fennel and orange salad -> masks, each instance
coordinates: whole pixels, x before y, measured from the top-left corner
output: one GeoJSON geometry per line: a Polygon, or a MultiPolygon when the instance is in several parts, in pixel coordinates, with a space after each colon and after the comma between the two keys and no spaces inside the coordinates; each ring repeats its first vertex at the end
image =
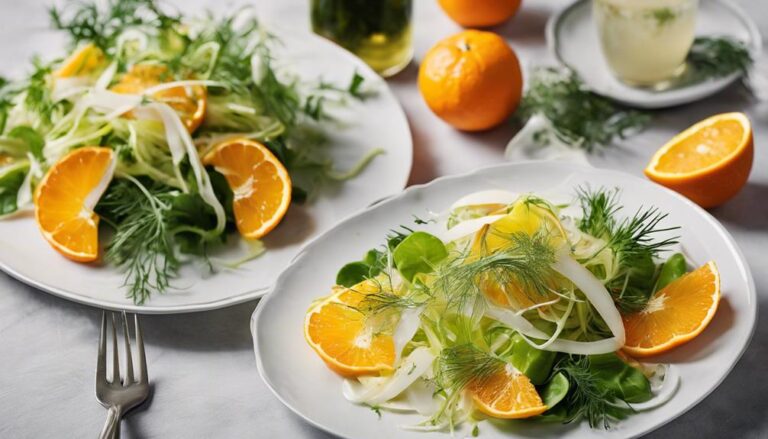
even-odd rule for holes
{"type": "Polygon", "coordinates": [[[101,246],[106,248],[102,259],[125,272],[125,292],[137,305],[170,288],[180,266],[195,257],[211,270],[215,265],[207,255],[236,230],[249,244],[249,254],[241,260],[223,262],[233,266],[264,251],[259,240],[279,224],[290,204],[311,197],[318,187],[354,177],[380,150],[360,154],[358,166],[338,170],[329,151],[328,127],[339,128],[328,109],[366,98],[361,75],[351,71],[348,84],[333,84],[320,79],[300,78],[285,67],[278,38],[268,32],[247,9],[228,16],[187,17],[163,10],[154,0],[111,0],[105,3],[77,3],[49,11],[53,27],[69,36],[70,54],[49,62],[35,59],[31,75],[19,81],[0,80],[0,218],[32,210],[43,236],[53,248],[69,259],[81,262],[99,261],[101,246]],[[106,242],[99,243],[99,228],[111,230],[106,242]]]}
{"type": "MultiPolygon", "coordinates": [[[[483,419],[528,419],[532,422],[586,422],[593,428],[609,428],[633,414],[663,405],[674,396],[681,380],[674,365],[656,363],[649,357],[669,351],[699,335],[712,320],[720,299],[719,276],[713,261],[692,270],[676,239],[679,228],[668,224],[668,215],[655,208],[640,208],[632,214],[622,207],[619,190],[580,188],[568,203],[556,204],[540,194],[518,194],[497,190],[474,193],[461,198],[447,212],[427,221],[417,220],[424,230],[404,227],[390,233],[382,246],[341,267],[330,295],[318,299],[309,307],[304,324],[304,337],[328,368],[342,377],[340,391],[351,403],[367,405],[380,414],[387,411],[418,413],[423,421],[402,428],[425,431],[451,431],[468,426],[474,435],[480,433],[483,419]]],[[[526,428],[520,422],[509,428],[526,428]]]]}

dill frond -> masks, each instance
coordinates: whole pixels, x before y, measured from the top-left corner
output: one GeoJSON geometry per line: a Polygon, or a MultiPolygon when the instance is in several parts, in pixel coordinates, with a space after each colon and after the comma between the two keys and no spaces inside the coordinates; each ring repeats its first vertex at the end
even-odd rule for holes
{"type": "Polygon", "coordinates": [[[90,42],[103,50],[105,54],[109,54],[110,49],[114,47],[118,36],[128,28],[139,26],[161,30],[170,28],[180,23],[180,18],[163,12],[154,0],[109,0],[103,7],[95,1],[91,2],[72,2],[63,8],[51,7],[49,11],[49,17],[54,28],[66,32],[70,35],[72,47],[82,42],[90,42]]]}
{"type": "Polygon", "coordinates": [[[654,240],[654,235],[679,229],[679,226],[660,228],[660,224],[669,214],[662,213],[655,207],[646,208],[640,207],[632,217],[619,221],[615,218],[622,208],[618,203],[618,189],[608,190],[604,188],[593,190],[587,187],[578,187],[577,194],[583,214],[578,226],[581,231],[605,240],[608,246],[618,255],[620,264],[624,264],[634,257],[646,255],[655,256],[660,252],[677,243],[678,237],[667,238],[660,241],[654,240]]]}
{"type": "Polygon", "coordinates": [[[692,44],[688,57],[688,62],[691,68],[688,77],[683,79],[692,82],[698,82],[708,79],[726,76],[736,72],[746,73],[754,61],[747,46],[742,42],[729,37],[697,37],[692,44]]]}
{"type": "Polygon", "coordinates": [[[564,373],[568,378],[571,388],[564,402],[569,410],[565,423],[575,422],[586,418],[591,428],[601,427],[605,429],[610,428],[613,422],[626,418],[632,412],[632,408],[626,403],[616,399],[607,389],[600,385],[596,376],[590,369],[590,360],[588,356],[581,356],[571,355],[563,358],[553,369],[553,375],[559,372],[564,373]]]}
{"type": "MultiPolygon", "coordinates": [[[[537,68],[532,72],[528,87],[515,117],[524,122],[536,114],[543,114],[554,126],[554,135],[567,144],[592,152],[608,145],[617,138],[623,139],[630,132],[642,129],[651,118],[645,113],[619,106],[610,100],[594,93],[587,88],[575,72],[569,69],[553,68],[537,68]]],[[[548,142],[548,133],[537,133],[534,139],[543,144],[548,142]]]]}
{"type": "Polygon", "coordinates": [[[657,270],[653,259],[679,241],[677,236],[658,240],[654,239],[658,233],[667,232],[679,229],[679,227],[661,227],[661,223],[669,216],[655,208],[639,208],[632,217],[620,221],[616,218],[622,208],[618,202],[618,189],[609,190],[602,188],[595,190],[581,187],[577,189],[577,196],[584,214],[578,224],[579,229],[583,232],[605,241],[605,246],[594,253],[593,258],[606,248],[612,250],[616,265],[611,273],[603,273],[606,286],[611,293],[620,310],[624,312],[634,312],[643,309],[653,293],[653,285],[657,270]]]}
{"type": "Polygon", "coordinates": [[[114,234],[108,243],[105,256],[106,260],[125,271],[125,279],[124,284],[127,288],[129,297],[137,304],[141,304],[153,293],[164,293],[170,285],[170,280],[178,270],[179,262],[175,254],[173,241],[168,232],[169,188],[158,184],[145,185],[136,179],[116,179],[97,205],[97,211],[114,229],[114,234]]]}
{"type": "Polygon", "coordinates": [[[470,343],[466,343],[442,349],[439,359],[439,366],[438,379],[444,389],[452,393],[459,392],[472,382],[481,382],[486,380],[496,373],[506,365],[504,361],[489,353],[482,350],[470,343]]]}
{"type": "Polygon", "coordinates": [[[435,286],[446,295],[449,303],[458,309],[462,308],[474,297],[480,294],[480,283],[484,280],[490,280],[502,285],[515,284],[527,293],[547,294],[549,290],[548,286],[554,273],[551,267],[555,260],[555,251],[548,241],[548,237],[543,232],[531,235],[521,232],[503,235],[509,243],[507,246],[493,253],[476,258],[471,258],[467,255],[455,259],[439,268],[435,286]]]}

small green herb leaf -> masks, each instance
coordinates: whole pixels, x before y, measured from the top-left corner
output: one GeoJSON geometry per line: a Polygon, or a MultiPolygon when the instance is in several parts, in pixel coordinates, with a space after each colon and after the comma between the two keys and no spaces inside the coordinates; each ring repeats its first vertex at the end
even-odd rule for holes
{"type": "Polygon", "coordinates": [[[345,265],[341,268],[337,274],[336,280],[336,284],[347,287],[351,287],[359,283],[369,277],[371,266],[361,261],[357,262],[352,262],[345,265]]]}
{"type": "Polygon", "coordinates": [[[543,403],[548,407],[548,411],[559,404],[566,396],[569,390],[570,386],[569,382],[565,374],[560,371],[552,376],[549,380],[543,387],[540,392],[543,403]]]}
{"type": "Polygon", "coordinates": [[[531,346],[519,335],[514,335],[512,341],[512,354],[508,359],[516,369],[528,377],[534,385],[540,385],[547,381],[555,361],[556,357],[556,352],[537,349],[531,346]]]}
{"type": "Polygon", "coordinates": [[[403,277],[411,282],[417,273],[429,273],[434,271],[435,264],[448,256],[447,249],[440,239],[428,233],[419,231],[414,233],[402,240],[396,247],[393,252],[393,259],[396,267],[403,277]]]}

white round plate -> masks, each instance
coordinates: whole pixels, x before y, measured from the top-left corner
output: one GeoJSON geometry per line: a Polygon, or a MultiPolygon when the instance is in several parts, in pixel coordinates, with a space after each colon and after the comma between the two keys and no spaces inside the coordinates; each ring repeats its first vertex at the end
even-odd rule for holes
{"type": "MultiPolygon", "coordinates": [[[[547,41],[551,51],[558,60],[576,72],[592,91],[629,106],[649,109],[664,108],[691,102],[707,97],[723,89],[740,77],[740,73],[735,73],[728,76],[661,91],[655,91],[651,89],[631,87],[618,80],[609,69],[600,47],[596,27],[592,19],[592,2],[588,0],[578,0],[551,17],[547,24],[547,41]]],[[[731,1],[713,0],[700,0],[696,26],[696,36],[729,36],[745,43],[753,55],[759,54],[762,46],[762,38],[756,24],[731,1]]]]}
{"type": "MultiPolygon", "coordinates": [[[[438,179],[427,185],[409,188],[401,194],[349,218],[306,246],[291,266],[283,272],[269,294],[260,302],[251,322],[258,370],[265,383],[285,405],[316,427],[345,438],[394,439],[450,438],[450,433],[425,433],[402,430],[399,425],[413,425],[422,419],[417,415],[383,412],[381,419],[367,407],[349,403],[342,395],[342,379],[327,368],[306,342],[303,335],[305,313],[313,300],[329,293],[337,271],[343,264],[360,258],[369,249],[380,245],[388,231],[402,225],[414,226],[413,215],[426,219],[430,212],[443,212],[460,197],[471,192],[490,189],[555,194],[572,197],[577,186],[585,185],[623,188],[620,199],[628,215],[641,206],[653,205],[670,214],[665,224],[680,225],[681,243],[696,265],[715,259],[721,274],[723,297],[720,308],[708,328],[696,339],[666,355],[656,357],[654,361],[675,363],[682,378],[678,392],[668,403],[656,409],[633,415],[612,430],[590,430],[586,422],[567,425],[524,423],[480,423],[481,437],[488,439],[518,437],[535,438],[634,437],[648,432],[676,418],[702,400],[724,379],[746,348],[754,328],[756,316],[756,296],[754,282],[742,254],[727,231],[709,214],[683,197],[648,181],[623,173],[561,162],[522,162],[481,169],[469,174],[438,179]]],[[[468,437],[468,427],[464,426],[454,437],[468,437]]]]}
{"type": "MultiPolygon", "coordinates": [[[[187,264],[172,283],[174,288],[163,295],[155,295],[143,305],[137,307],[126,295],[122,273],[110,266],[77,264],[62,257],[45,242],[30,215],[0,221],[0,269],[20,280],[47,292],[78,302],[109,309],[123,309],[140,313],[176,313],[208,310],[233,305],[262,296],[304,244],[350,214],[403,189],[409,176],[412,162],[412,140],[407,120],[398,102],[383,80],[358,58],[328,41],[308,33],[277,33],[283,44],[278,59],[280,64],[308,80],[322,79],[347,86],[355,71],[365,77],[365,83],[379,93],[363,102],[351,101],[348,107],[333,111],[343,126],[329,124],[328,130],[331,135],[330,150],[336,169],[348,169],[369,150],[382,147],[387,152],[375,158],[358,177],[322,191],[313,202],[302,205],[292,205],[282,223],[263,240],[268,252],[236,269],[210,274],[207,269],[198,265],[187,264]]],[[[243,251],[234,245],[216,257],[233,260],[243,251]]],[[[50,34],[51,46],[59,46],[60,35],[50,34]]],[[[241,241],[233,234],[228,241],[241,241]]]]}

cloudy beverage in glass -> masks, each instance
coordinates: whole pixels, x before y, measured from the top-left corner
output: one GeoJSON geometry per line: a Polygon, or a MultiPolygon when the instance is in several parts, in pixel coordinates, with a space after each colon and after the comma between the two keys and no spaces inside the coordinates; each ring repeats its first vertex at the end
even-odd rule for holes
{"type": "Polygon", "coordinates": [[[593,14],[603,54],[609,67],[619,79],[631,85],[650,86],[658,85],[673,79],[685,70],[685,61],[694,39],[695,24],[698,0],[593,0],[593,14]]]}

